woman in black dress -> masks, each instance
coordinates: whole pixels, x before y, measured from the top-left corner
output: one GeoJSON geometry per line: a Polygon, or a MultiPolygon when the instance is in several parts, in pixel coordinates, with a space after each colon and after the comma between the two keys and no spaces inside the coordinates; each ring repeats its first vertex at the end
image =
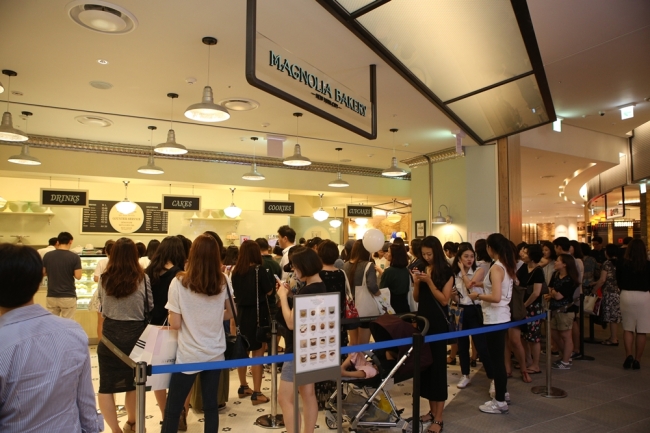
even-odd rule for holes
{"type": "MultiPolygon", "coordinates": [[[[266,343],[258,340],[257,335],[258,328],[270,326],[270,318],[268,298],[274,291],[273,277],[262,267],[263,261],[259,246],[254,240],[248,240],[243,242],[240,248],[237,261],[232,272],[232,283],[238,315],[238,319],[241,333],[248,339],[253,358],[263,356],[266,349],[266,343]]],[[[263,365],[251,366],[253,381],[253,389],[251,390],[246,381],[246,367],[239,367],[238,372],[240,383],[238,394],[241,399],[250,395],[253,406],[270,401],[261,391],[263,365]]]]}
{"type": "MultiPolygon", "coordinates": [[[[425,317],[429,320],[429,328],[428,335],[448,332],[447,311],[454,280],[452,271],[447,261],[438,237],[428,236],[421,243],[421,255],[426,265],[411,271],[414,281],[414,298],[418,303],[418,315],[425,317]]],[[[429,343],[433,361],[432,365],[421,373],[420,385],[421,389],[421,397],[429,399],[430,412],[421,418],[421,422],[430,423],[427,433],[441,433],[444,425],[442,417],[445,402],[448,396],[446,353],[446,340],[429,343]]]]}
{"type": "MultiPolygon", "coordinates": [[[[165,307],[168,301],[168,293],[170,284],[177,274],[182,271],[186,260],[185,251],[182,240],[175,236],[167,236],[160,244],[151,258],[151,261],[145,270],[151,283],[151,287],[154,306],[151,315],[151,325],[163,326],[168,316],[168,311],[165,307]]],[[[162,415],[164,417],[167,395],[167,393],[165,389],[153,391],[155,397],[162,415]]],[[[187,413],[182,413],[181,418],[185,419],[187,413]]]]}

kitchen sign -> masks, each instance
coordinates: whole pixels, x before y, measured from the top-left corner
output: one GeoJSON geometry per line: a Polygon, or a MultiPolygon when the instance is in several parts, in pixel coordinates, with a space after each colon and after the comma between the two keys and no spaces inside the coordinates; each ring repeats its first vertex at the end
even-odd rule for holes
{"type": "Polygon", "coordinates": [[[86,207],[88,203],[88,190],[57,190],[41,188],[40,201],[40,206],[73,206],[86,207]]]}
{"type": "Polygon", "coordinates": [[[372,206],[348,205],[346,209],[346,216],[349,218],[373,218],[373,210],[372,206]]]}
{"type": "Polygon", "coordinates": [[[283,201],[272,201],[264,200],[264,205],[263,214],[268,215],[294,215],[295,211],[295,202],[283,201]]]}
{"type": "Polygon", "coordinates": [[[200,204],[201,196],[183,196],[167,195],[163,195],[163,200],[162,202],[163,206],[162,210],[173,211],[197,211],[201,210],[200,204]]]}

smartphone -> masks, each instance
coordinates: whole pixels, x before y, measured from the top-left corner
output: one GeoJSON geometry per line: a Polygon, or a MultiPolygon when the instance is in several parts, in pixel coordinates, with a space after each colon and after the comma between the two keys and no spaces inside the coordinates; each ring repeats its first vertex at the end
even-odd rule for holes
{"type": "Polygon", "coordinates": [[[233,265],[227,265],[225,269],[228,273],[231,269],[233,267],[231,266],[233,265]]]}
{"type": "Polygon", "coordinates": [[[412,273],[415,274],[417,274],[415,275],[422,273],[417,269],[413,269],[412,273]]]}
{"type": "Polygon", "coordinates": [[[282,284],[282,280],[278,276],[274,274],[274,276],[277,282],[281,284],[282,284]]]}

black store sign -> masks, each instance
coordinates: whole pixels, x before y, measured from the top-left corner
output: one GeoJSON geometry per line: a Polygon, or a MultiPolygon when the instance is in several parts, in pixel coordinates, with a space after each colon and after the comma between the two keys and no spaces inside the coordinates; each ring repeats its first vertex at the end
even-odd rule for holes
{"type": "Polygon", "coordinates": [[[373,210],[372,206],[360,206],[348,205],[347,207],[346,216],[349,218],[361,217],[368,218],[373,218],[373,210]]]}
{"type": "Polygon", "coordinates": [[[41,188],[41,206],[78,206],[83,207],[87,206],[88,200],[88,190],[61,190],[45,189],[41,188]]]}
{"type": "Polygon", "coordinates": [[[295,202],[281,201],[268,201],[264,200],[264,207],[263,212],[264,214],[283,215],[293,215],[295,212],[295,202]]]}
{"type": "Polygon", "coordinates": [[[170,210],[189,211],[200,211],[200,196],[183,196],[163,195],[163,210],[172,211],[170,210]]]}

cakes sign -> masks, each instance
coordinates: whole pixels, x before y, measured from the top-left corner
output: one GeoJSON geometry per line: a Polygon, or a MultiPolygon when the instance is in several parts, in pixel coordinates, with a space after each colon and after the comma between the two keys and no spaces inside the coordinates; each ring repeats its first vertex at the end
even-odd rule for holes
{"type": "Polygon", "coordinates": [[[41,188],[40,201],[40,206],[74,206],[85,207],[88,203],[88,190],[57,190],[41,188]]]}
{"type": "Polygon", "coordinates": [[[163,195],[163,210],[172,211],[200,211],[200,204],[201,196],[183,196],[167,195],[163,195]]]}

